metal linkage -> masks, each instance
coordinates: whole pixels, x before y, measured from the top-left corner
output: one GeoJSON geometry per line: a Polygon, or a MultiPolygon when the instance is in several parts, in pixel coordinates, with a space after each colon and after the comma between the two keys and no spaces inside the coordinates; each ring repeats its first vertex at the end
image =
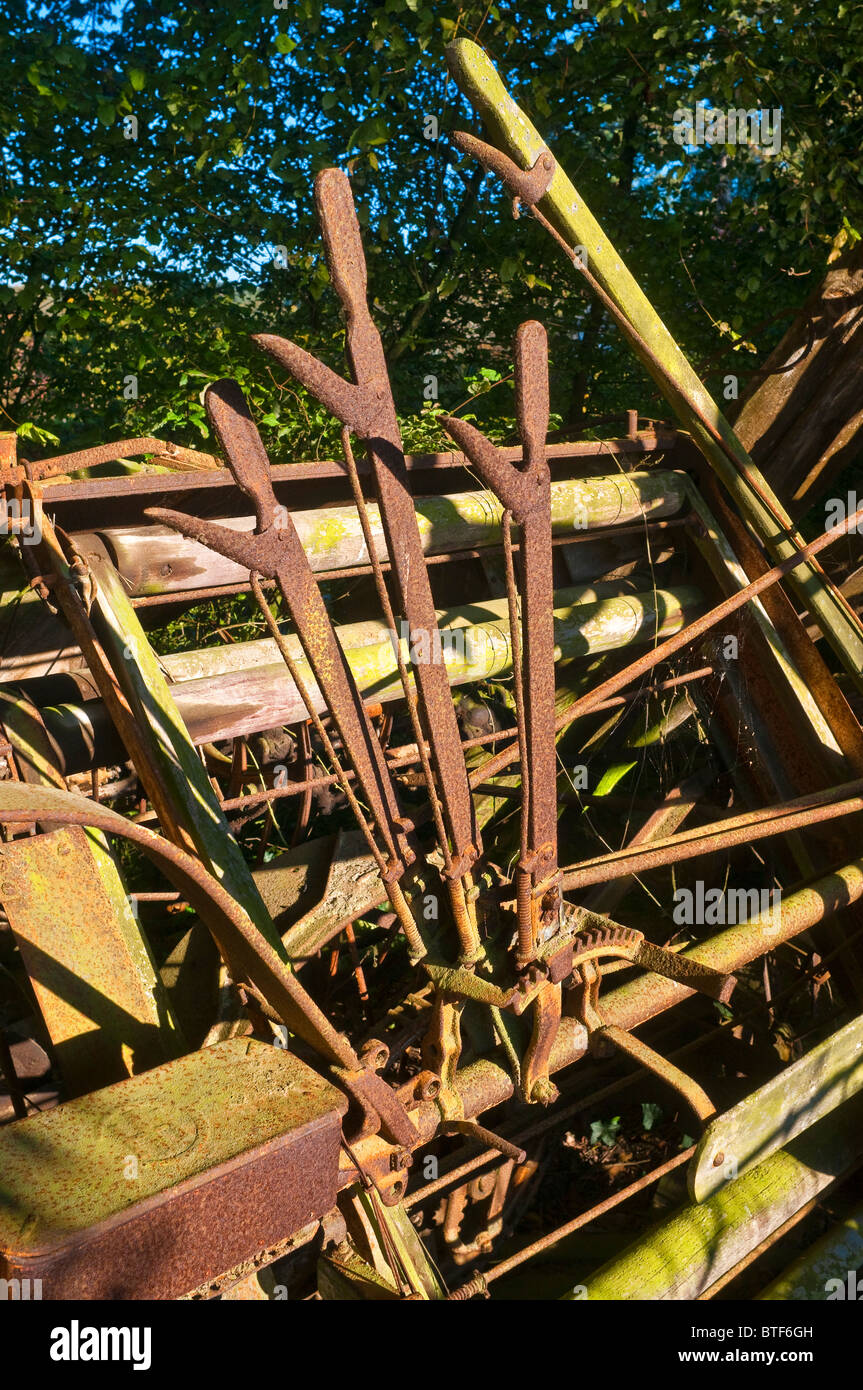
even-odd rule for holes
{"type": "MultiPolygon", "coordinates": [[[[148,509],[148,515],[249,568],[258,603],[302,696],[305,686],[254,576],[260,575],[277,580],[310,666],[323,693],[385,849],[387,860],[383,860],[371,834],[367,834],[373,855],[380,858],[381,875],[394,894],[394,905],[416,951],[420,944],[409,909],[395,885],[415,856],[405,838],[406,825],[399,811],[392,779],[380,744],[341,647],[293,521],[286,509],[278,504],[272,486],[269,461],[238,384],[225,380],[210,387],[206,396],[207,409],[236,481],[256,505],[257,529],[253,536],[163,508],[148,509]]],[[[310,700],[304,698],[311,718],[315,721],[337,773],[341,772],[337,757],[310,700]]],[[[367,820],[357,802],[352,806],[362,829],[367,830],[367,820]]],[[[347,778],[340,777],[350,801],[356,800],[347,778]]]]}
{"type": "MultiPolygon", "coordinates": [[[[347,348],[355,382],[347,382],[296,344],[272,335],[256,335],[254,341],[274,358],[368,446],[398,603],[412,633],[425,634],[431,658],[414,664],[419,701],[451,847],[453,881],[462,884],[479,852],[480,844],[445,664],[436,637],[437,621],[413,501],[408,485],[403,449],[380,336],[369,313],[364,254],[349,181],[344,173],[333,168],[321,171],[315,182],[315,196],[331,278],[345,311],[347,348]]],[[[462,886],[462,921],[470,924],[471,952],[477,958],[482,954],[469,894],[462,886]]]]}

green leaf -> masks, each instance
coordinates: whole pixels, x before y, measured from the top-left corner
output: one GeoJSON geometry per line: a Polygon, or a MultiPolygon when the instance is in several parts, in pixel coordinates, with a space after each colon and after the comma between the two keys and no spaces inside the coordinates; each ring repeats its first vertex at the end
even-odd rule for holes
{"type": "Polygon", "coordinates": [[[449,271],[442,279],[438,287],[437,293],[439,299],[444,299],[453,293],[460,283],[460,276],[449,271]]]}
{"type": "Polygon", "coordinates": [[[661,1118],[663,1113],[660,1106],[652,1102],[641,1102],[642,1116],[642,1128],[646,1131],[651,1131],[661,1118]]]}
{"type": "Polygon", "coordinates": [[[34,422],[26,421],[17,427],[16,433],[19,438],[26,439],[41,445],[49,444],[54,445],[59,445],[60,441],[58,437],[49,431],[38,426],[34,422]]]}
{"type": "Polygon", "coordinates": [[[610,793],[613,789],[627,774],[633,768],[637,766],[637,760],[614,765],[605,771],[595,790],[595,796],[602,796],[610,793]]]}
{"type": "Polygon", "coordinates": [[[275,45],[278,52],[285,55],[289,55],[297,46],[296,41],[287,35],[283,34],[278,34],[275,41],[275,45]]]}
{"type": "Polygon", "coordinates": [[[114,104],[103,103],[98,106],[98,119],[104,126],[109,127],[114,124],[116,117],[116,110],[114,104]]]}
{"type": "Polygon", "coordinates": [[[134,91],[142,91],[146,84],[147,73],[142,69],[138,68],[131,68],[128,74],[130,83],[134,91]]]}
{"type": "Polygon", "coordinates": [[[362,122],[356,131],[355,140],[360,147],[366,149],[372,146],[385,143],[389,137],[389,133],[386,121],[383,116],[378,115],[367,119],[362,122]]]}
{"type": "Polygon", "coordinates": [[[600,1144],[606,1147],[611,1147],[617,1142],[621,1125],[621,1119],[619,1115],[609,1120],[599,1120],[591,1122],[590,1129],[590,1146],[594,1147],[600,1144]]]}

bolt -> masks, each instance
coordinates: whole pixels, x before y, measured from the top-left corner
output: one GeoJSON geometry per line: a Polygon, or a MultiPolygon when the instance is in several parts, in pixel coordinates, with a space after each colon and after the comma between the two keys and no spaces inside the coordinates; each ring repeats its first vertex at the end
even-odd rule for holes
{"type": "Polygon", "coordinates": [[[390,1154],[390,1167],[391,1171],[398,1171],[410,1167],[413,1162],[413,1155],[407,1149],[401,1148],[390,1154]]]}
{"type": "Polygon", "coordinates": [[[419,1079],[416,1091],[417,1097],[422,1101],[432,1101],[439,1095],[441,1083],[438,1077],[430,1076],[419,1079]]]}
{"type": "Polygon", "coordinates": [[[370,1039],[361,1049],[360,1056],[363,1066],[374,1071],[378,1071],[384,1068],[389,1058],[389,1048],[378,1039],[370,1039]]]}
{"type": "Polygon", "coordinates": [[[560,1093],[556,1085],[547,1078],[541,1078],[534,1083],[530,1095],[530,1102],[548,1106],[557,1101],[560,1093]]]}

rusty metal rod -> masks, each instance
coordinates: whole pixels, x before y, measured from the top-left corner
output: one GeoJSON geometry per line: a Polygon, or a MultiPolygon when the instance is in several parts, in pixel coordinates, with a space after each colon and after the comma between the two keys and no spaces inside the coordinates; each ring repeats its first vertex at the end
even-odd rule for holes
{"type": "Polygon", "coordinates": [[[443,1133],[455,1132],[484,1144],[490,1149],[520,1164],[524,1163],[526,1154],[524,1150],[507,1139],[480,1125],[475,1120],[452,1120],[444,1122],[443,1133]]]}
{"type": "MultiPolygon", "coordinates": [[[[226,811],[242,810],[258,802],[262,803],[301,794],[310,788],[322,788],[339,781],[335,774],[327,774],[309,781],[292,783],[272,788],[263,788],[254,792],[221,801],[222,809],[226,811]]],[[[713,675],[716,668],[708,665],[630,693],[614,697],[595,706],[593,712],[600,712],[629,703],[639,698],[666,691],[713,675]]],[[[392,770],[413,766],[421,761],[418,753],[411,751],[413,744],[389,750],[387,761],[392,770]]],[[[518,731],[513,727],[462,740],[461,747],[466,750],[514,737],[518,731]]],[[[347,769],[350,778],[354,774],[347,769]]],[[[473,791],[480,790],[475,785],[473,791]]]]}
{"type": "Polygon", "coordinates": [[[390,869],[375,840],[372,827],[357,799],[346,770],[341,763],[320,717],[315,710],[301,675],[260,586],[257,572],[251,572],[250,578],[256,601],[308,711],[340,786],[344,792],[387,889],[390,903],[397,915],[412,956],[420,959],[427,953],[409,905],[397,880],[391,876],[390,869]]]}
{"type": "Polygon", "coordinates": [[[224,467],[221,460],[212,455],[188,449],[154,437],[136,437],[111,444],[101,445],[46,459],[33,463],[22,464],[34,480],[69,471],[79,471],[138,454],[153,453],[167,460],[174,459],[176,465],[184,470],[213,469],[224,467]]]}
{"type": "Polygon", "coordinates": [[[488,1284],[503,1277],[528,1260],[550,1248],[592,1221],[606,1213],[686,1163],[695,1151],[695,1146],[691,1146],[644,1175],[633,1183],[502,1261],[486,1273],[477,1275],[470,1281],[449,1295],[450,1301],[465,1301],[485,1292],[488,1284]]]}
{"type": "Polygon", "coordinates": [[[420,718],[417,691],[411,684],[381,563],[378,557],[367,507],[351,445],[349,427],[342,428],[342,444],[354,499],[373,573],[381,609],[390,631],[400,680],[425,780],[429,803],[444,864],[444,877],[463,959],[474,959],[481,949],[475,923],[469,908],[464,877],[455,873],[442,807],[430,761],[430,750],[425,740],[420,718]]]}
{"type": "MultiPolygon", "coordinates": [[[[192,480],[150,474],[119,478],[91,478],[50,485],[51,498],[63,502],[109,497],[120,487],[126,495],[144,492],[162,495],[166,491],[231,487],[231,480],[217,475],[221,470],[208,470],[192,480]]],[[[667,452],[674,448],[679,438],[679,430],[667,424],[651,422],[653,427],[639,431],[636,436],[622,436],[604,440],[576,440],[547,445],[548,458],[563,462],[577,458],[667,452]]],[[[344,461],[323,459],[274,465],[274,481],[302,484],[327,479],[338,479],[344,476],[344,461]]],[[[465,460],[458,451],[451,450],[424,454],[404,455],[407,469],[414,472],[437,472],[465,467],[465,460]]],[[[178,448],[163,441],[145,438],[96,447],[104,452],[102,462],[114,461],[122,449],[127,456],[135,443],[163,446],[166,453],[178,448]]],[[[37,470],[51,464],[51,470],[91,452],[87,450],[31,463],[30,468],[37,470]]],[[[522,458],[521,445],[505,449],[510,460],[516,462],[522,458]]],[[[358,463],[361,474],[371,474],[370,461],[364,456],[358,463]]],[[[79,461],[73,471],[81,471],[82,465],[79,461]]]]}
{"type": "Polygon", "coordinates": [[[716,821],[634,848],[627,848],[569,866],[563,870],[563,888],[581,888],[638,872],[645,872],[707,853],[715,853],[760,839],[817,824],[846,815],[863,811],[863,778],[852,781],[765,808],[716,821]]]}
{"type": "MultiPolygon", "coordinates": [[[[800,566],[801,562],[809,559],[856,527],[863,519],[863,506],[844,521],[834,526],[700,617],[585,695],[574,700],[557,718],[556,729],[559,733],[576,719],[595,710],[602,700],[613,695],[712,629],[719,623],[800,566]]],[[[515,743],[492,757],[470,773],[471,786],[505,769],[518,757],[518,744],[515,743]]]]}

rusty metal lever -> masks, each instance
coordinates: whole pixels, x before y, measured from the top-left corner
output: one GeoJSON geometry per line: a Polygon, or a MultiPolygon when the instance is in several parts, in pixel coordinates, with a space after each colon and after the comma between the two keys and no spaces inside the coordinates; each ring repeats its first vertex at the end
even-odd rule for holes
{"type": "Polygon", "coordinates": [[[523,447],[523,466],[512,464],[472,425],[451,416],[441,422],[505,507],[502,523],[505,551],[523,789],[520,861],[517,874],[517,907],[519,926],[518,963],[523,968],[533,959],[539,932],[559,916],[560,895],[558,886],[553,588],[550,472],[545,455],[549,405],[546,332],[539,322],[529,321],[519,326],[515,341],[516,410],[523,447]],[[510,518],[518,524],[521,534],[522,616],[519,622],[511,548],[510,518]]]}
{"type": "Polygon", "coordinates": [[[311,668],[328,705],[389,860],[382,870],[389,885],[396,881],[415,857],[407,844],[390,771],[325,606],[314,575],[288,510],[278,505],[272,487],[269,461],[240,388],[234,381],[222,381],[209,388],[206,397],[207,410],[234,477],[255,505],[259,528],[254,536],[161,508],[148,509],[148,515],[246,566],[251,572],[277,579],[311,668]]]}

